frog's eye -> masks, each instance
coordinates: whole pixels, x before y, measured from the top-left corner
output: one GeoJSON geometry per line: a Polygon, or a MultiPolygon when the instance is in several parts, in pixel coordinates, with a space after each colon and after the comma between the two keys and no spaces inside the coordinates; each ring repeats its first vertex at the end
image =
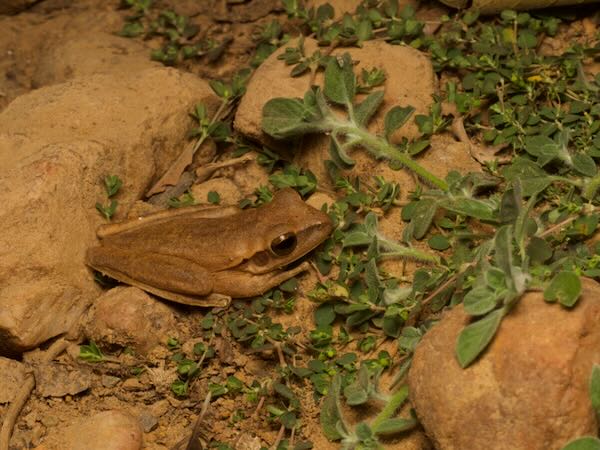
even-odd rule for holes
{"type": "Polygon", "coordinates": [[[286,233],[279,236],[272,241],[270,247],[271,251],[277,256],[284,256],[288,255],[296,248],[297,242],[297,238],[295,234],[290,232],[291,233],[286,233]]]}

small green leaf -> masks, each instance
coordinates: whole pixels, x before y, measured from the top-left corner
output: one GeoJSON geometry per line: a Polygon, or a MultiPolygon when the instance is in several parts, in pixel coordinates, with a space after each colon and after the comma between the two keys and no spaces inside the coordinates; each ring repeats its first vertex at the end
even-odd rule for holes
{"type": "Polygon", "coordinates": [[[437,209],[437,203],[432,199],[423,199],[418,202],[414,208],[412,215],[412,223],[414,223],[414,237],[417,239],[421,239],[427,232],[437,209]]]}
{"type": "Polygon", "coordinates": [[[490,313],[481,319],[466,326],[461,332],[457,340],[456,353],[457,359],[461,367],[465,368],[472,363],[489,344],[494,336],[501,322],[504,313],[504,309],[498,309],[490,313]]]}
{"type": "Polygon", "coordinates": [[[592,405],[596,413],[597,417],[600,417],[600,365],[597,364],[593,366],[591,375],[589,388],[590,392],[590,397],[592,405]]]}
{"type": "Polygon", "coordinates": [[[119,32],[119,36],[130,38],[139,36],[145,32],[144,25],[139,22],[130,22],[125,24],[119,32]]]}
{"type": "Polygon", "coordinates": [[[527,255],[531,258],[531,262],[540,264],[545,262],[552,256],[553,252],[552,248],[545,239],[533,236],[530,240],[527,246],[527,255]]]}
{"type": "Polygon", "coordinates": [[[439,234],[435,234],[437,235],[433,235],[428,241],[428,244],[432,249],[440,251],[444,251],[450,247],[450,242],[446,236],[439,234]]]}
{"type": "Polygon", "coordinates": [[[485,287],[476,287],[467,293],[464,298],[463,301],[464,308],[467,313],[473,316],[480,316],[486,314],[494,309],[497,304],[497,298],[492,291],[485,287]]]}
{"type": "Polygon", "coordinates": [[[219,193],[215,191],[209,191],[207,195],[207,199],[209,203],[214,204],[219,204],[221,199],[219,193]]]}
{"type": "Polygon", "coordinates": [[[549,137],[541,135],[535,135],[537,136],[525,137],[525,148],[528,153],[538,158],[537,163],[542,167],[554,159],[559,157],[560,151],[559,145],[549,137]]]}
{"type": "Polygon", "coordinates": [[[349,54],[346,53],[340,57],[334,57],[330,58],[325,70],[325,84],[323,92],[332,102],[342,105],[351,105],[356,93],[356,77],[353,70],[353,64],[349,54]]]}
{"type": "Polygon", "coordinates": [[[342,245],[344,248],[349,247],[360,246],[364,246],[368,245],[372,242],[374,238],[366,233],[362,231],[349,232],[349,233],[345,235],[342,241],[342,245]]]}
{"type": "Polygon", "coordinates": [[[332,159],[337,166],[341,168],[347,169],[351,169],[356,163],[356,161],[352,159],[340,145],[337,139],[333,138],[330,140],[329,153],[332,159]]]}
{"type": "Polygon", "coordinates": [[[300,99],[284,98],[275,98],[268,101],[263,107],[262,128],[269,135],[277,139],[283,139],[326,130],[326,126],[321,122],[321,118],[300,99]]]}
{"type": "Polygon", "coordinates": [[[117,200],[113,199],[112,199],[109,204],[105,206],[100,203],[96,203],[95,207],[96,207],[97,211],[101,213],[107,220],[110,220],[116,211],[118,204],[117,200]]]}
{"type": "Polygon", "coordinates": [[[591,436],[584,437],[578,438],[570,442],[560,450],[600,450],[600,439],[591,436]]]}
{"type": "Polygon", "coordinates": [[[549,302],[559,301],[564,306],[569,307],[573,307],[577,301],[581,293],[581,280],[574,272],[568,271],[558,272],[544,291],[544,299],[549,302]]]}
{"type": "Polygon", "coordinates": [[[414,112],[415,108],[411,106],[403,107],[399,106],[395,106],[388,111],[385,116],[384,121],[384,130],[386,139],[388,140],[393,132],[405,124],[410,117],[414,112]]]}
{"type": "Polygon", "coordinates": [[[274,383],[273,385],[274,389],[278,394],[287,399],[290,400],[296,399],[296,397],[292,390],[285,385],[281,383],[274,383]]]}
{"type": "Polygon", "coordinates": [[[498,229],[494,238],[494,251],[495,249],[494,259],[498,268],[505,273],[508,279],[510,279],[512,270],[512,260],[513,238],[513,229],[512,225],[504,225],[498,229]]]}
{"type": "Polygon", "coordinates": [[[348,404],[354,406],[363,404],[367,402],[368,398],[368,393],[364,386],[362,386],[360,382],[356,382],[349,385],[344,389],[344,395],[346,398],[348,404]]]}
{"type": "Polygon", "coordinates": [[[356,32],[357,37],[359,42],[362,42],[371,39],[373,33],[371,21],[367,19],[361,21],[358,25],[356,32]]]}
{"type": "Polygon", "coordinates": [[[107,175],[104,180],[107,197],[111,197],[115,195],[120,189],[122,185],[122,180],[116,175],[107,175]]]}
{"type": "Polygon", "coordinates": [[[444,208],[456,213],[476,218],[482,220],[493,220],[494,217],[495,207],[487,202],[471,198],[459,197],[447,202],[443,203],[444,208]]]}
{"type": "Polygon", "coordinates": [[[287,411],[279,417],[279,419],[281,423],[285,428],[289,430],[293,429],[296,425],[297,423],[297,419],[296,414],[292,411],[287,411]]]}
{"type": "Polygon", "coordinates": [[[81,345],[80,348],[79,358],[89,362],[100,362],[104,360],[104,356],[93,340],[90,341],[88,345],[81,345]]]}
{"type": "Polygon", "coordinates": [[[551,183],[551,179],[537,164],[530,160],[522,157],[516,157],[513,160],[511,165],[502,170],[502,175],[509,181],[514,182],[519,179],[521,186],[522,197],[529,197],[542,191],[551,183]]]}
{"type": "Polygon", "coordinates": [[[330,440],[338,440],[344,436],[338,431],[338,427],[347,435],[347,429],[342,416],[339,395],[340,397],[341,379],[339,374],[332,379],[327,395],[323,401],[320,416],[320,422],[325,436],[330,440]]]}
{"type": "Polygon", "coordinates": [[[354,112],[356,121],[358,125],[363,127],[366,126],[373,115],[377,110],[381,104],[385,95],[383,90],[373,92],[364,100],[359,104],[354,106],[354,112]]]}
{"type": "Polygon", "coordinates": [[[582,153],[576,153],[572,158],[572,164],[575,169],[584,176],[593,177],[597,174],[597,167],[595,162],[592,157],[586,154],[582,153]]]}
{"type": "Polygon", "coordinates": [[[180,397],[184,397],[188,395],[188,383],[186,380],[185,382],[181,380],[175,380],[171,385],[171,389],[175,395],[180,397]]]}
{"type": "Polygon", "coordinates": [[[209,83],[210,86],[216,95],[221,98],[228,98],[231,94],[231,92],[229,88],[226,84],[219,80],[210,80],[209,83]]]}

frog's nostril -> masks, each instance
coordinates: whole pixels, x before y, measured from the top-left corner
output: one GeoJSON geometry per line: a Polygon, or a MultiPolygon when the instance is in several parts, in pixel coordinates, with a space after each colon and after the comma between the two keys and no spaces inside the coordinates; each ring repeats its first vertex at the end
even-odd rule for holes
{"type": "Polygon", "coordinates": [[[265,251],[264,251],[256,253],[252,258],[252,262],[257,266],[260,267],[266,266],[270,260],[270,255],[265,251]]]}

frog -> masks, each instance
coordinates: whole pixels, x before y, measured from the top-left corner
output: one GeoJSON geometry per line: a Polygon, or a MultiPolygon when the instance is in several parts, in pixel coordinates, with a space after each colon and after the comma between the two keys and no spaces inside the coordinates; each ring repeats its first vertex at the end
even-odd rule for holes
{"type": "Polygon", "coordinates": [[[164,299],[187,305],[210,307],[226,307],[233,298],[245,298],[258,296],[310,268],[310,263],[301,259],[329,237],[334,226],[328,214],[307,204],[293,188],[285,188],[276,192],[271,201],[258,207],[241,209],[235,206],[196,206],[156,212],[117,223],[101,226],[96,232],[101,244],[88,248],[84,261],[88,266],[123,283],[134,286],[164,299]]]}

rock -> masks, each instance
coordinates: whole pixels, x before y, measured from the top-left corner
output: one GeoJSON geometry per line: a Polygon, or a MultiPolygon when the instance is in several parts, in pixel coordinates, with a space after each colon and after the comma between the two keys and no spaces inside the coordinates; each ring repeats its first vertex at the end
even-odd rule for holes
{"type": "MultiPolygon", "coordinates": [[[[31,10],[15,16],[0,16],[0,94],[0,111],[16,97],[35,88],[42,87],[44,80],[42,73],[50,74],[46,64],[54,65],[53,61],[44,57],[52,52],[58,59],[55,67],[59,68],[63,57],[54,52],[54,48],[63,46],[68,53],[71,46],[77,47],[76,42],[90,42],[90,50],[93,50],[93,40],[98,38],[97,32],[109,36],[111,30],[118,30],[123,24],[122,15],[108,2],[94,2],[77,0],[72,8],[67,7],[63,9],[58,4],[61,0],[53,1],[46,0],[39,3],[31,10]],[[60,9],[49,13],[51,3],[60,9]],[[41,8],[48,5],[48,9],[41,8]]],[[[83,73],[78,66],[93,68],[94,53],[79,53],[79,63],[67,54],[65,57],[76,64],[71,67],[79,74],[83,73]]],[[[32,3],[28,0],[12,0],[8,3],[32,3]]],[[[127,48],[135,48],[141,44],[122,44],[127,48]]],[[[52,76],[56,81],[60,81],[57,74],[52,76]]],[[[5,4],[7,0],[2,0],[0,8],[5,4]]],[[[99,42],[101,52],[103,38],[99,42]]],[[[122,51],[115,48],[115,54],[122,51]]],[[[102,71],[111,70],[108,66],[102,71]]],[[[131,55],[133,51],[126,50],[131,55]]],[[[68,72],[62,72],[68,77],[68,72]]]]}
{"type": "Polygon", "coordinates": [[[140,354],[146,354],[157,345],[166,341],[176,327],[176,323],[174,314],[170,307],[163,303],[152,298],[143,291],[135,287],[127,287],[123,286],[111,289],[98,298],[90,309],[85,319],[84,332],[86,336],[103,346],[111,346],[130,347],[140,354]]]}
{"type": "MultiPolygon", "coordinates": [[[[360,48],[342,48],[333,52],[338,55],[348,52],[358,64],[355,72],[359,73],[362,68],[382,68],[386,75],[384,102],[369,123],[369,130],[375,133],[383,133],[385,113],[394,106],[414,106],[416,114],[428,114],[433,95],[436,91],[436,80],[430,60],[422,53],[409,47],[392,45],[379,41],[368,41],[360,48]],[[387,54],[383,60],[380,54],[387,54]]],[[[289,75],[291,68],[276,58],[285,49],[281,49],[272,55],[257,69],[248,85],[247,94],[243,97],[235,117],[235,128],[251,138],[284,152],[288,151],[290,143],[274,141],[261,131],[262,110],[265,103],[275,97],[303,97],[306,90],[309,75],[293,78],[289,75]]],[[[471,158],[466,145],[458,143],[450,136],[434,136],[431,140],[431,147],[416,159],[420,164],[442,179],[450,170],[455,169],[463,173],[480,170],[479,165],[471,158]]],[[[376,174],[389,181],[397,182],[402,186],[401,197],[406,200],[409,192],[415,188],[414,175],[406,170],[392,170],[385,161],[378,161],[361,148],[350,153],[356,164],[351,173],[363,177],[365,182],[372,184],[371,176],[376,174]]],[[[329,178],[323,162],[329,158],[329,137],[321,135],[304,137],[301,148],[293,152],[294,161],[300,166],[311,170],[322,185],[328,186],[329,178]]],[[[416,139],[420,134],[414,121],[410,120],[392,134],[391,141],[398,144],[403,138],[416,139]]],[[[402,227],[397,226],[398,221],[394,218],[391,222],[394,235],[388,237],[397,239],[402,234],[402,227]]],[[[311,54],[317,48],[314,41],[305,39],[306,54],[311,54]]],[[[323,85],[322,71],[317,77],[316,84],[323,85]]]]}
{"type": "Polygon", "coordinates": [[[262,448],[264,448],[263,441],[257,436],[247,432],[242,433],[238,440],[237,447],[240,450],[259,450],[262,448]]]}
{"type": "Polygon", "coordinates": [[[60,40],[39,55],[35,71],[32,76],[32,85],[37,86],[45,86],[62,82],[84,76],[99,74],[122,73],[136,73],[152,67],[161,67],[161,64],[150,59],[150,50],[146,47],[140,41],[117,36],[112,34],[92,30],[88,32],[82,32],[78,37],[67,40],[60,40]]]}
{"type": "Polygon", "coordinates": [[[210,179],[200,184],[195,185],[190,189],[195,199],[198,204],[209,204],[208,199],[208,193],[212,191],[217,192],[220,198],[220,205],[237,205],[241,197],[240,191],[233,181],[227,178],[221,177],[210,179]]]}
{"type": "Polygon", "coordinates": [[[19,389],[23,384],[27,373],[24,364],[9,358],[0,357],[0,404],[12,402],[19,389]]]}
{"type": "Polygon", "coordinates": [[[103,220],[94,208],[95,202],[107,200],[101,178],[107,174],[118,174],[125,182],[117,198],[120,206],[115,219],[125,217],[128,204],[141,197],[145,189],[165,171],[184,144],[189,125],[188,112],[195,103],[202,100],[212,109],[217,103],[207,84],[193,75],[166,68],[157,68],[130,74],[91,76],[36,90],[13,101],[0,115],[0,222],[3,232],[0,236],[0,354],[22,351],[34,347],[52,337],[72,329],[99,290],[84,262],[85,249],[95,242],[95,229],[103,220]]]}
{"type": "Polygon", "coordinates": [[[158,419],[147,411],[142,411],[138,417],[139,422],[144,432],[148,433],[154,430],[158,425],[158,419]]]}
{"type": "Polygon", "coordinates": [[[121,386],[122,390],[133,392],[145,390],[148,388],[137,378],[129,378],[125,380],[124,380],[121,386]]]}
{"type": "MultiPolygon", "coordinates": [[[[383,119],[387,111],[397,105],[405,106],[410,105],[416,108],[415,114],[426,114],[437,86],[431,63],[426,55],[410,47],[392,45],[379,41],[366,41],[361,48],[341,48],[333,52],[334,56],[349,53],[353,60],[358,62],[356,70],[378,68],[383,69],[386,75],[385,92],[384,100],[377,113],[372,120],[378,130],[383,130],[383,119]],[[386,54],[386,59],[381,58],[381,54],[386,54]]],[[[295,46],[293,42],[271,55],[254,73],[247,87],[247,92],[242,99],[236,113],[234,126],[237,130],[253,139],[266,143],[268,139],[261,129],[262,108],[270,99],[278,97],[303,97],[308,88],[309,74],[293,78],[289,75],[292,68],[277,58],[288,47],[295,46]]],[[[403,136],[414,137],[418,135],[417,126],[410,121],[393,135],[397,140],[403,136]]],[[[316,40],[304,39],[305,54],[310,55],[317,49],[316,40]]],[[[316,84],[323,85],[323,72],[318,72],[316,84]]]]}
{"type": "Polygon", "coordinates": [[[91,384],[91,378],[90,374],[81,370],[74,370],[73,368],[60,364],[52,362],[40,363],[34,367],[34,371],[36,382],[36,391],[43,397],[62,397],[68,395],[74,395],[83,392],[90,388],[91,384]]]}
{"type": "Polygon", "coordinates": [[[539,292],[528,292],[509,315],[505,317],[495,338],[485,353],[467,369],[460,369],[455,357],[455,345],[458,334],[469,321],[461,305],[444,314],[441,320],[424,337],[417,347],[409,374],[410,397],[423,426],[438,448],[446,450],[473,449],[488,449],[492,445],[495,450],[558,450],[573,438],[584,435],[596,434],[598,425],[589,398],[588,384],[593,364],[600,364],[600,285],[590,279],[583,279],[583,296],[574,309],[568,310],[556,304],[546,304],[539,292]]]}
{"type": "Polygon", "coordinates": [[[110,388],[115,387],[121,380],[119,377],[107,375],[102,375],[101,378],[101,383],[103,387],[110,388]]]}
{"type": "Polygon", "coordinates": [[[66,427],[61,427],[51,430],[40,446],[36,447],[36,450],[79,450],[84,448],[88,450],[136,450],[141,449],[143,436],[141,427],[135,418],[121,411],[113,410],[99,413],[93,416],[80,419],[66,427]]]}

